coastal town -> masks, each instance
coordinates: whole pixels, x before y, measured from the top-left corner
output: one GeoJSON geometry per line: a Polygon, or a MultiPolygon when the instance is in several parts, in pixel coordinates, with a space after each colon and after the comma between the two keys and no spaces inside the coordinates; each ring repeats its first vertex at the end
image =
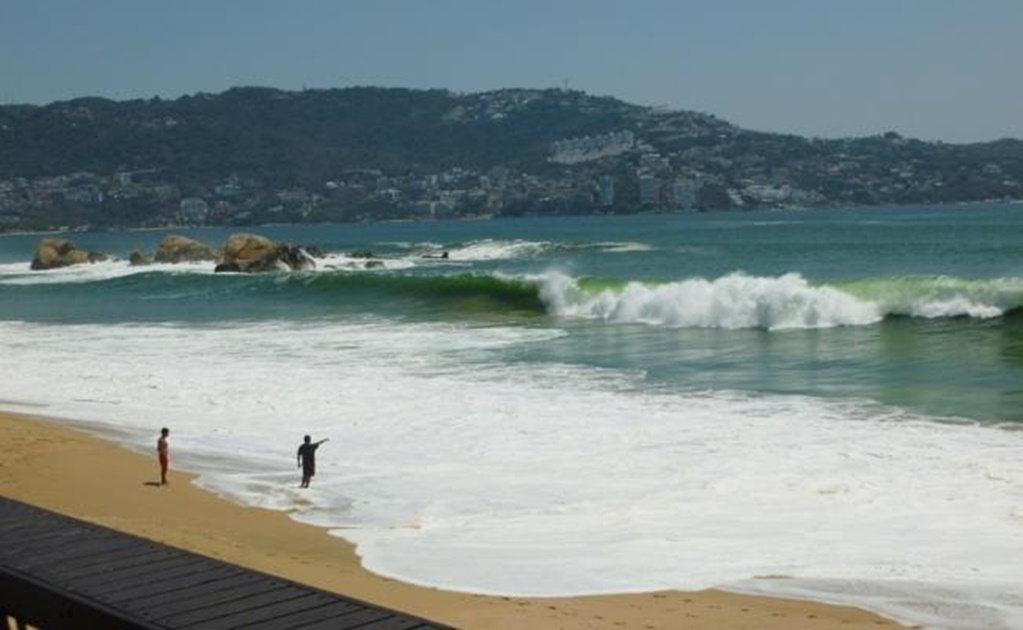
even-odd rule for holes
{"type": "MultiPolygon", "coordinates": [[[[418,220],[557,215],[616,214],[983,201],[1023,199],[1023,143],[1013,140],[973,145],[956,145],[910,139],[891,131],[864,138],[834,139],[806,138],[744,130],[707,114],[639,107],[565,90],[508,90],[470,95],[446,94],[437,134],[448,132],[453,139],[442,156],[411,139],[398,156],[374,153],[372,142],[354,157],[315,161],[323,150],[311,141],[289,147],[292,169],[277,169],[268,157],[257,154],[245,165],[232,154],[199,169],[181,166],[203,147],[193,142],[167,158],[151,147],[126,153],[122,147],[102,147],[109,130],[100,124],[114,106],[133,107],[129,121],[116,128],[134,143],[176,141],[188,126],[216,129],[196,107],[231,95],[234,107],[272,99],[289,104],[288,112],[263,114],[244,129],[271,129],[277,120],[316,105],[308,94],[251,89],[193,98],[187,115],[171,115],[175,102],[128,104],[69,102],[28,111],[0,108],[0,195],[0,231],[265,224],[291,222],[418,220]],[[93,141],[99,154],[53,166],[24,160],[12,153],[33,135],[69,129],[69,138],[96,127],[93,141]],[[466,128],[486,140],[469,146],[456,135],[466,128]],[[506,130],[515,121],[531,135],[524,140],[506,130]]],[[[381,113],[374,118],[383,130],[397,126],[381,113]]],[[[345,90],[338,93],[312,97],[343,99],[345,90]]]]}

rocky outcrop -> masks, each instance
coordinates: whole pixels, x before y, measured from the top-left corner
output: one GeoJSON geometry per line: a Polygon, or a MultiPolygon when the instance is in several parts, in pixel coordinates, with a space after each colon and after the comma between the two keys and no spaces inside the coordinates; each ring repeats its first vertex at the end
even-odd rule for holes
{"type": "Polygon", "coordinates": [[[289,245],[280,245],[277,249],[260,258],[248,263],[243,270],[247,272],[262,272],[280,270],[299,270],[315,268],[315,263],[301,248],[289,245]]]}
{"type": "Polygon", "coordinates": [[[70,240],[48,238],[42,240],[36,251],[31,264],[31,270],[45,270],[79,264],[96,262],[109,259],[106,254],[81,250],[70,240]]]}
{"type": "Polygon", "coordinates": [[[190,238],[178,235],[167,235],[159,244],[154,257],[155,261],[161,263],[170,263],[212,261],[218,258],[217,254],[205,244],[190,238]]]}
{"type": "Polygon", "coordinates": [[[279,244],[264,236],[248,233],[236,233],[229,236],[225,243],[222,264],[237,264],[243,268],[255,261],[268,256],[277,250],[279,244]]]}
{"type": "MultiPolygon", "coordinates": [[[[316,269],[315,257],[321,258],[325,255],[316,247],[306,248],[277,242],[256,234],[238,233],[230,236],[225,245],[222,258],[215,268],[217,272],[229,271],[254,273],[259,272],[316,269]]],[[[203,243],[180,235],[169,235],[162,239],[152,260],[145,251],[135,250],[130,253],[129,262],[132,266],[146,265],[152,262],[171,263],[220,260],[218,253],[203,243]]],[[[40,242],[31,264],[32,270],[43,270],[109,259],[106,254],[79,250],[71,240],[48,238],[40,242]]]]}
{"type": "Polygon", "coordinates": [[[215,272],[239,272],[256,273],[261,272],[311,269],[317,267],[313,258],[304,248],[275,242],[265,237],[253,234],[240,233],[231,235],[225,244],[223,261],[215,268],[215,272]]]}
{"type": "Polygon", "coordinates": [[[133,250],[129,257],[129,262],[131,266],[143,266],[151,264],[151,260],[147,253],[140,250],[133,250]]]}

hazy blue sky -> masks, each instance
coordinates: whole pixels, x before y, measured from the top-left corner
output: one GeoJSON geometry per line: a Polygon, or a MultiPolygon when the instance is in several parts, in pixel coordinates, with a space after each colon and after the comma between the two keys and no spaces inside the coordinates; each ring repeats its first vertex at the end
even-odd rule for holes
{"type": "Polygon", "coordinates": [[[172,98],[197,92],[217,92],[242,84],[294,89],[364,85],[480,91],[509,87],[570,87],[635,103],[709,112],[745,128],[828,137],[870,135],[892,129],[922,139],[961,142],[1023,136],[1023,0],[518,0],[507,2],[465,0],[0,0],[0,103],[43,103],[83,96],[172,98]]]}

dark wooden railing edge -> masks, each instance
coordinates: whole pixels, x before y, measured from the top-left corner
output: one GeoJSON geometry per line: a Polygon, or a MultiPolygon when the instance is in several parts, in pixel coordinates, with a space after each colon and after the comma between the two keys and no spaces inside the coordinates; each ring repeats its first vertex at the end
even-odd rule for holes
{"type": "Polygon", "coordinates": [[[136,618],[129,619],[122,612],[97,601],[67,590],[56,588],[52,585],[9,567],[0,566],[0,619],[9,625],[12,619],[19,630],[32,627],[42,630],[66,628],[99,628],[113,630],[161,630],[161,627],[136,618]]]}
{"type": "MultiPolygon", "coordinates": [[[[32,628],[43,630],[71,628],[95,628],[105,630],[167,630],[168,626],[145,618],[74,590],[68,589],[0,561],[0,630],[5,630],[13,624],[17,630],[32,628]]],[[[244,572],[362,607],[390,613],[414,624],[410,628],[428,630],[455,630],[452,626],[343,594],[228,562],[193,551],[153,540],[0,495],[0,507],[17,510],[17,506],[66,522],[70,525],[93,530],[104,530],[110,534],[161,547],[181,554],[198,557],[214,565],[229,566],[244,572]]]]}

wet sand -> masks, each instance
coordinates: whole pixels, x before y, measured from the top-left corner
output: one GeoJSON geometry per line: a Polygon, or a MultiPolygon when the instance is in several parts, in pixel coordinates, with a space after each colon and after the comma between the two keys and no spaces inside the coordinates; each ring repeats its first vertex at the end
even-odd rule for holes
{"type": "Polygon", "coordinates": [[[161,487],[155,452],[149,457],[45,418],[0,412],[0,491],[4,496],[263,572],[466,629],[612,628],[617,629],[747,629],[770,630],[897,628],[903,625],[855,608],[715,591],[687,592],[668,591],[639,594],[541,598],[499,597],[450,592],[416,586],[377,576],[362,568],[353,546],[321,529],[290,520],[285,513],[241,506],[193,486],[193,476],[175,469],[172,443],[170,485],[161,487]]]}

